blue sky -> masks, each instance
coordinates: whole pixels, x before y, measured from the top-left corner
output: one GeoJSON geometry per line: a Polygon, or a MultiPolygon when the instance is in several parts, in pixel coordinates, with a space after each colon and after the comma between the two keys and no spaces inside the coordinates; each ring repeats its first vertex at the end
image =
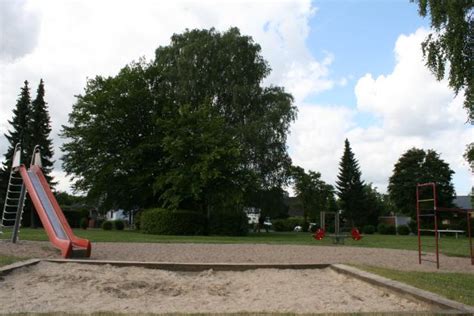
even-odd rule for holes
{"type": "Polygon", "coordinates": [[[394,48],[395,43],[400,34],[411,34],[421,27],[429,28],[429,21],[419,16],[417,12],[417,5],[406,0],[364,0],[360,1],[350,0],[339,0],[327,1],[312,1],[317,8],[316,14],[309,21],[310,33],[306,43],[315,57],[321,58],[328,52],[334,54],[335,59],[331,66],[331,76],[338,78],[349,78],[347,86],[325,91],[309,99],[320,104],[332,105],[336,104],[355,105],[356,101],[354,93],[354,88],[357,79],[369,72],[377,76],[391,71],[395,65],[394,48]]]}

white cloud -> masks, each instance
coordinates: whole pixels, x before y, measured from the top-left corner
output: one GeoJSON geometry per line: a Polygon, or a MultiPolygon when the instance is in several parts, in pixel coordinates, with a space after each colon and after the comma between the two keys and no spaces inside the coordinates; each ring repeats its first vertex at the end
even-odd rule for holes
{"type": "Polygon", "coordinates": [[[463,157],[466,144],[473,141],[473,127],[465,124],[467,115],[462,106],[463,101],[462,97],[456,97],[448,87],[446,80],[439,82],[426,68],[422,59],[420,44],[427,34],[426,30],[420,29],[412,34],[399,36],[394,49],[396,64],[392,72],[378,77],[374,79],[372,74],[367,74],[359,79],[355,87],[355,93],[357,100],[357,109],[352,112],[348,108],[338,107],[324,107],[316,105],[305,105],[301,110],[299,120],[292,126],[292,134],[289,139],[292,156],[295,163],[307,168],[322,172],[324,180],[334,183],[343,147],[343,139],[348,137],[356,157],[359,161],[364,179],[378,187],[381,191],[385,191],[395,163],[404,152],[413,147],[436,150],[455,172],[454,180],[458,194],[467,194],[474,183],[473,178],[463,157]],[[357,121],[356,112],[369,114],[379,119],[374,124],[364,127],[368,123],[357,121]]]}
{"type": "MultiPolygon", "coordinates": [[[[331,88],[333,84],[328,77],[328,68],[333,59],[330,55],[321,61],[316,60],[309,51],[305,43],[309,30],[309,19],[317,12],[309,0],[267,1],[198,1],[179,1],[163,2],[147,0],[137,1],[88,0],[84,1],[62,1],[58,0],[32,1],[25,2],[22,10],[16,10],[16,21],[20,21],[25,14],[33,14],[39,18],[39,28],[32,31],[37,31],[37,42],[28,53],[20,58],[0,61],[0,134],[6,133],[12,110],[24,80],[30,80],[33,98],[40,78],[45,80],[46,96],[52,120],[52,134],[55,146],[56,172],[60,172],[60,154],[59,147],[63,140],[56,136],[66,122],[76,95],[82,92],[88,77],[114,75],[126,64],[143,56],[149,59],[154,58],[154,51],[160,45],[168,45],[172,34],[182,32],[186,29],[214,27],[221,32],[232,26],[238,26],[244,35],[250,35],[262,48],[262,53],[273,69],[271,76],[266,80],[266,84],[284,85],[301,100],[311,93],[331,88]],[[306,88],[301,89],[293,82],[305,82],[306,88]]],[[[0,154],[5,153],[8,145],[4,137],[0,137],[0,154]]],[[[1,3],[12,7],[13,2],[6,1],[1,3]]],[[[2,29],[2,36],[11,36],[2,29]]],[[[24,38],[22,44],[31,40],[24,38]]]]}

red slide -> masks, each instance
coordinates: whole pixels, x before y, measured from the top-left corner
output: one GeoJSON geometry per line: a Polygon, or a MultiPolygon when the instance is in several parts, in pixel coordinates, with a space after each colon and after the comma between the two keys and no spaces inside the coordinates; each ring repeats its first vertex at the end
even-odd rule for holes
{"type": "Polygon", "coordinates": [[[89,240],[79,238],[75,236],[66,219],[46,180],[40,167],[32,165],[28,171],[25,166],[21,165],[19,170],[29,195],[51,242],[55,247],[61,250],[61,253],[64,258],[77,257],[90,257],[91,251],[91,244],[89,240]]]}

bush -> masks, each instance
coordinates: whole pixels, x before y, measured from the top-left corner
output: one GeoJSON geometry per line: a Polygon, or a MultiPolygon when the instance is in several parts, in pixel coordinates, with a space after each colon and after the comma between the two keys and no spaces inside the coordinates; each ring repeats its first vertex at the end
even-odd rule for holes
{"type": "Polygon", "coordinates": [[[102,229],[105,230],[112,230],[113,226],[113,225],[112,221],[107,221],[109,220],[105,221],[102,224],[102,229]]]}
{"type": "Polygon", "coordinates": [[[374,234],[375,230],[375,227],[372,225],[365,225],[362,230],[363,234],[374,234]]]}
{"type": "Polygon", "coordinates": [[[282,219],[276,219],[272,221],[273,226],[273,230],[281,232],[286,231],[293,231],[295,226],[304,226],[304,221],[303,217],[288,217],[290,218],[282,219]]]}
{"type": "Polygon", "coordinates": [[[206,217],[202,214],[194,211],[182,210],[177,210],[173,211],[164,209],[157,208],[155,209],[149,209],[144,211],[141,216],[140,222],[140,226],[143,232],[150,234],[165,235],[202,235],[207,233],[207,222],[206,217]]]}
{"type": "Polygon", "coordinates": [[[391,225],[387,225],[383,223],[379,223],[377,227],[377,230],[379,234],[388,235],[394,235],[396,234],[396,230],[395,226],[391,225]]]}
{"type": "Polygon", "coordinates": [[[417,221],[413,219],[408,223],[408,227],[409,226],[411,232],[414,232],[412,233],[417,234],[417,229],[418,229],[417,225],[417,221]]]}
{"type": "Polygon", "coordinates": [[[241,211],[237,212],[216,212],[211,215],[209,225],[209,230],[210,234],[220,235],[237,236],[244,236],[248,234],[249,228],[248,222],[248,218],[245,212],[241,211]]]}
{"type": "Polygon", "coordinates": [[[125,226],[125,224],[123,220],[115,220],[114,219],[113,224],[114,229],[119,230],[124,230],[125,226]]]}
{"type": "Polygon", "coordinates": [[[397,233],[400,235],[409,235],[410,233],[410,228],[406,225],[401,225],[397,227],[397,233]]]}
{"type": "Polygon", "coordinates": [[[80,228],[85,229],[87,229],[89,225],[89,222],[87,218],[82,218],[80,222],[80,228]]]}

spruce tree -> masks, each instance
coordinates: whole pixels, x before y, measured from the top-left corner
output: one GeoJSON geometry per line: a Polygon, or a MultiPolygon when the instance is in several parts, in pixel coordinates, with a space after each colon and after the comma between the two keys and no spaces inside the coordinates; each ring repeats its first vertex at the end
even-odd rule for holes
{"type": "Polygon", "coordinates": [[[18,142],[22,144],[22,153],[21,161],[25,163],[27,156],[27,149],[31,144],[29,128],[28,124],[29,120],[31,101],[28,81],[25,81],[20,93],[15,107],[13,110],[13,116],[12,120],[7,122],[11,125],[11,128],[5,136],[9,142],[9,146],[5,155],[5,159],[3,165],[0,169],[0,197],[2,204],[2,210],[10,173],[12,162],[15,146],[18,142]]]}
{"type": "Polygon", "coordinates": [[[344,153],[341,159],[339,170],[338,179],[336,182],[337,194],[340,200],[340,206],[343,212],[343,216],[347,219],[352,226],[357,225],[359,226],[365,224],[366,220],[366,215],[364,211],[365,200],[364,193],[364,184],[361,178],[361,174],[357,160],[355,158],[350,146],[348,139],[346,139],[344,153]]]}
{"type": "Polygon", "coordinates": [[[53,153],[53,148],[52,141],[49,136],[51,131],[50,118],[47,107],[47,104],[44,99],[45,94],[44,83],[41,78],[37,91],[36,98],[32,101],[31,112],[29,123],[31,134],[31,146],[28,150],[28,155],[32,153],[34,146],[38,145],[40,146],[43,170],[43,172],[50,185],[55,185],[56,183],[52,181],[51,172],[53,168],[54,161],[52,161],[53,153]]]}

